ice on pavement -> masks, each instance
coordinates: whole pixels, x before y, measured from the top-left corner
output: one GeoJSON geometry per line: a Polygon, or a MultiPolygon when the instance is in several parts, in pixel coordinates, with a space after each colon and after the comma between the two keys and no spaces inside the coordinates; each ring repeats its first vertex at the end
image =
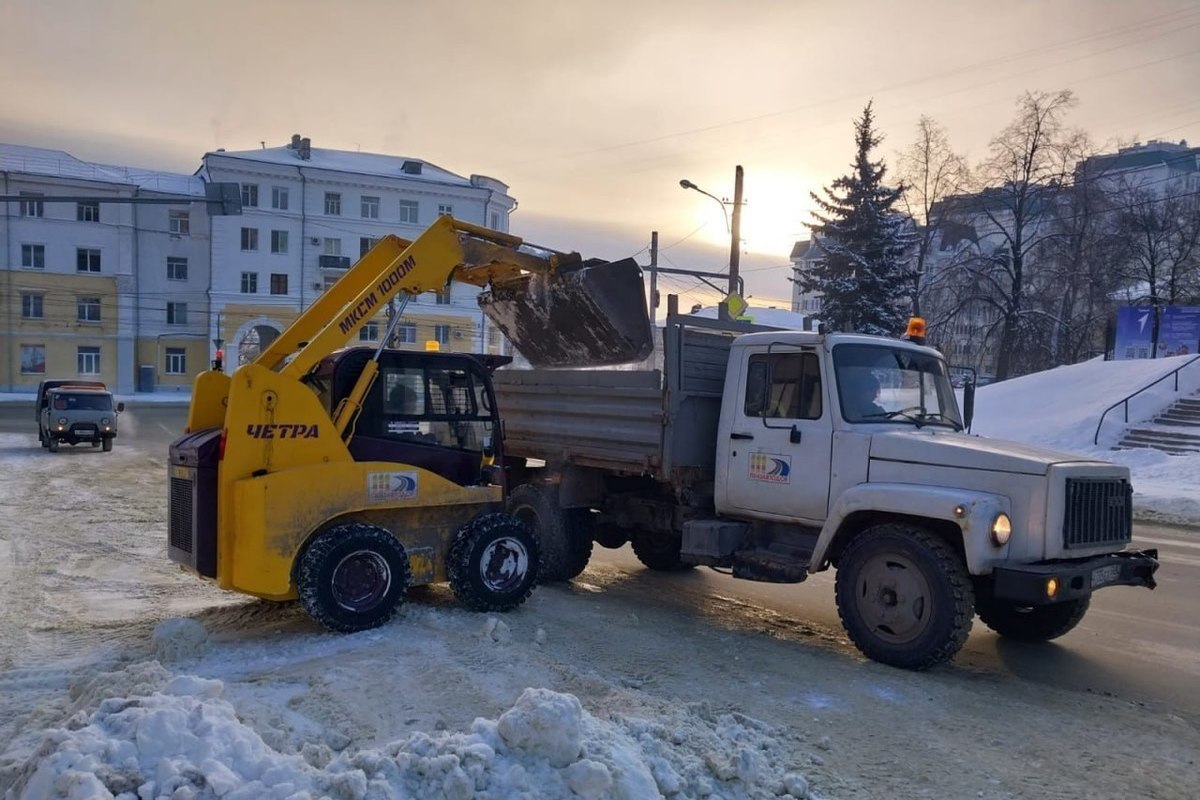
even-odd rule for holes
{"type": "Polygon", "coordinates": [[[49,731],[9,793],[15,798],[117,798],[121,800],[218,797],[227,800],[300,800],[304,798],[431,798],[497,800],[514,798],[644,800],[657,797],[772,798],[809,796],[807,777],[787,763],[777,740],[784,733],[740,714],[713,715],[704,705],[694,706],[679,725],[668,726],[652,720],[613,714],[602,720],[589,714],[574,695],[530,687],[496,720],[478,718],[466,731],[417,732],[381,748],[333,752],[325,743],[306,743],[297,753],[278,752],[240,718],[221,681],[168,673],[158,662],[144,662],[95,678],[80,697],[80,703],[100,702],[94,713],[75,715],[62,727],[49,731]],[[99,701],[107,690],[121,693],[99,701]]]}

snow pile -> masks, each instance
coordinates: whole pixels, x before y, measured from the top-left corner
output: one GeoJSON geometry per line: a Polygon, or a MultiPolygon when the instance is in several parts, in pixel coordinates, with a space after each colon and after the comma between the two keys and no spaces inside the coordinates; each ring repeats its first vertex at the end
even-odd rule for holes
{"type": "Polygon", "coordinates": [[[157,624],[151,636],[156,658],[161,662],[170,663],[202,656],[207,652],[209,644],[209,633],[203,624],[195,620],[187,618],[174,618],[165,620],[157,624]]]}
{"type": "Polygon", "coordinates": [[[1108,413],[1101,427],[1098,446],[1092,442],[1101,416],[1108,407],[1187,363],[1194,355],[1153,360],[1125,361],[1094,360],[1017,378],[979,388],[972,431],[981,435],[1028,443],[1124,464],[1131,469],[1135,493],[1135,507],[1137,515],[1169,522],[1200,524],[1200,501],[1189,488],[1200,484],[1200,455],[1172,456],[1156,450],[1139,449],[1111,450],[1129,426],[1154,418],[1180,398],[1195,394],[1200,387],[1200,362],[1180,372],[1178,393],[1172,376],[1130,401],[1128,426],[1121,406],[1108,413]]]}
{"type": "Polygon", "coordinates": [[[217,797],[227,800],[301,800],[327,796],[339,800],[377,798],[446,798],[452,800],[517,798],[642,800],[659,797],[716,798],[810,797],[806,776],[785,767],[783,732],[738,714],[714,716],[705,706],[690,707],[676,726],[615,715],[604,721],[588,714],[575,696],[544,689],[526,689],[512,708],[495,720],[476,719],[469,732],[416,733],[380,749],[334,754],[326,744],[305,744],[297,754],[279,753],[240,720],[220,681],[182,675],[162,682],[166,672],[154,662],[98,678],[99,685],[158,686],[148,693],[103,700],[91,716],[75,715],[64,728],[49,732],[18,778],[9,796],[16,798],[116,798],[120,800],[166,797],[176,800],[217,797]]]}

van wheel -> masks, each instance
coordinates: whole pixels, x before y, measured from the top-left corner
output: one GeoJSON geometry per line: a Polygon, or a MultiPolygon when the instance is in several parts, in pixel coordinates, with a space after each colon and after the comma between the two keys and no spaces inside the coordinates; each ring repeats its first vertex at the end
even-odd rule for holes
{"type": "Polygon", "coordinates": [[[104,452],[110,452],[113,447],[113,437],[104,437],[102,444],[102,448],[104,452]]]}
{"type": "Polygon", "coordinates": [[[1045,642],[1066,634],[1081,622],[1090,605],[1090,596],[1078,599],[1042,606],[1020,606],[1008,601],[980,597],[975,608],[982,622],[1003,637],[1026,642],[1045,642]]]}
{"type": "Polygon", "coordinates": [[[53,437],[49,437],[47,445],[48,449],[53,453],[57,453],[59,451],[60,441],[53,437]]]}
{"type": "Polygon", "coordinates": [[[679,534],[639,530],[635,532],[631,538],[632,549],[639,560],[647,568],[658,571],[679,571],[692,568],[693,565],[680,562],[681,538],[679,534]]]}
{"type": "Polygon", "coordinates": [[[93,440],[91,443],[91,447],[94,448],[100,447],[101,443],[101,441],[97,440],[93,440]]]}
{"type": "Polygon", "coordinates": [[[466,524],[456,534],[447,555],[446,568],[450,586],[460,602],[474,611],[508,611],[522,604],[529,596],[537,579],[541,555],[537,535],[516,517],[505,513],[488,513],[477,517],[466,524]]]}
{"type": "Polygon", "coordinates": [[[334,631],[353,632],[378,627],[392,618],[404,600],[411,581],[409,562],[404,546],[387,530],[364,523],[350,523],[333,527],[317,535],[306,548],[299,561],[296,576],[297,587],[301,602],[306,611],[316,622],[334,631]]]}
{"type": "Polygon", "coordinates": [[[39,427],[39,442],[42,448],[49,448],[49,443],[48,438],[44,436],[39,427]]]}
{"type": "Polygon", "coordinates": [[[950,660],[964,645],[971,627],[974,605],[973,587],[963,561],[949,544],[924,528],[905,524],[882,524],[864,530],[851,541],[840,557],[836,578],[836,598],[839,615],[850,638],[864,655],[874,660],[902,668],[925,669],[950,660]]]}
{"type": "Polygon", "coordinates": [[[588,509],[563,509],[558,505],[557,486],[547,485],[523,484],[511,492],[508,507],[509,512],[535,532],[542,549],[542,561],[539,577],[541,583],[572,580],[586,568],[592,553],[592,512],[588,509]]]}

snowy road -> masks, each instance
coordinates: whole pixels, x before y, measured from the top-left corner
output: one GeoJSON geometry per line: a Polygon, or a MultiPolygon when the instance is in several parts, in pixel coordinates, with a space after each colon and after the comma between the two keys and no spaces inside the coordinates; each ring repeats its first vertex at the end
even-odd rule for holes
{"type": "MultiPolygon", "coordinates": [[[[426,733],[404,752],[443,748],[478,717],[496,721],[531,686],[572,694],[583,703],[586,759],[571,766],[573,785],[533,757],[519,763],[526,774],[546,780],[540,796],[640,797],[637,775],[652,775],[651,789],[680,796],[773,797],[804,774],[814,795],[824,797],[1192,797],[1200,779],[1200,701],[1182,688],[1199,682],[1194,608],[1200,607],[1200,539],[1168,529],[1138,529],[1164,551],[1163,587],[1155,593],[1118,589],[1103,593],[1082,628],[1049,648],[1014,648],[977,629],[957,663],[920,675],[863,661],[843,639],[825,575],[797,588],[739,583],[703,570],[669,576],[646,573],[623,551],[603,551],[573,586],[540,588],[522,610],[496,619],[462,611],[442,587],[416,592],[394,623],[378,631],[342,637],[319,631],[295,608],[229,596],[173,569],[164,556],[165,444],[182,423],[183,409],[131,409],[128,435],[109,455],[79,447],[51,456],[24,427],[26,410],[0,409],[0,793],[11,787],[37,798],[33,754],[51,727],[60,743],[75,730],[112,732],[127,703],[97,707],[105,697],[144,697],[171,686],[155,713],[166,719],[176,703],[204,705],[208,684],[184,682],[196,692],[178,701],[174,674],[219,680],[232,710],[225,729],[263,740],[275,774],[325,793],[366,797],[340,783],[338,751],[368,777],[387,743],[426,733]],[[176,616],[201,621],[212,637],[189,648],[152,638],[156,623],[176,616]],[[593,762],[621,778],[597,795],[593,762]]],[[[497,748],[489,772],[475,780],[499,798],[515,773],[497,748]]],[[[473,735],[496,738],[486,724],[473,735]]]]}

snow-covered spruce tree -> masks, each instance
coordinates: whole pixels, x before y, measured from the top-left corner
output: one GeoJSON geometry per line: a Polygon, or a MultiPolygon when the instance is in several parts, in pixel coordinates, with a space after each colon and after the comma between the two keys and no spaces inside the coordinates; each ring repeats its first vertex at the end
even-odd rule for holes
{"type": "Polygon", "coordinates": [[[883,185],[886,168],[883,161],[871,161],[871,152],[882,141],[873,129],[872,103],[868,103],[855,125],[857,151],[851,174],[837,178],[830,186],[824,188],[825,197],[811,194],[820,211],[814,212],[815,222],[808,225],[824,260],[795,279],[804,292],[819,292],[823,298],[820,318],[830,330],[892,336],[901,334],[906,326],[911,280],[908,263],[916,237],[910,218],[892,209],[905,190],[883,185]]]}

